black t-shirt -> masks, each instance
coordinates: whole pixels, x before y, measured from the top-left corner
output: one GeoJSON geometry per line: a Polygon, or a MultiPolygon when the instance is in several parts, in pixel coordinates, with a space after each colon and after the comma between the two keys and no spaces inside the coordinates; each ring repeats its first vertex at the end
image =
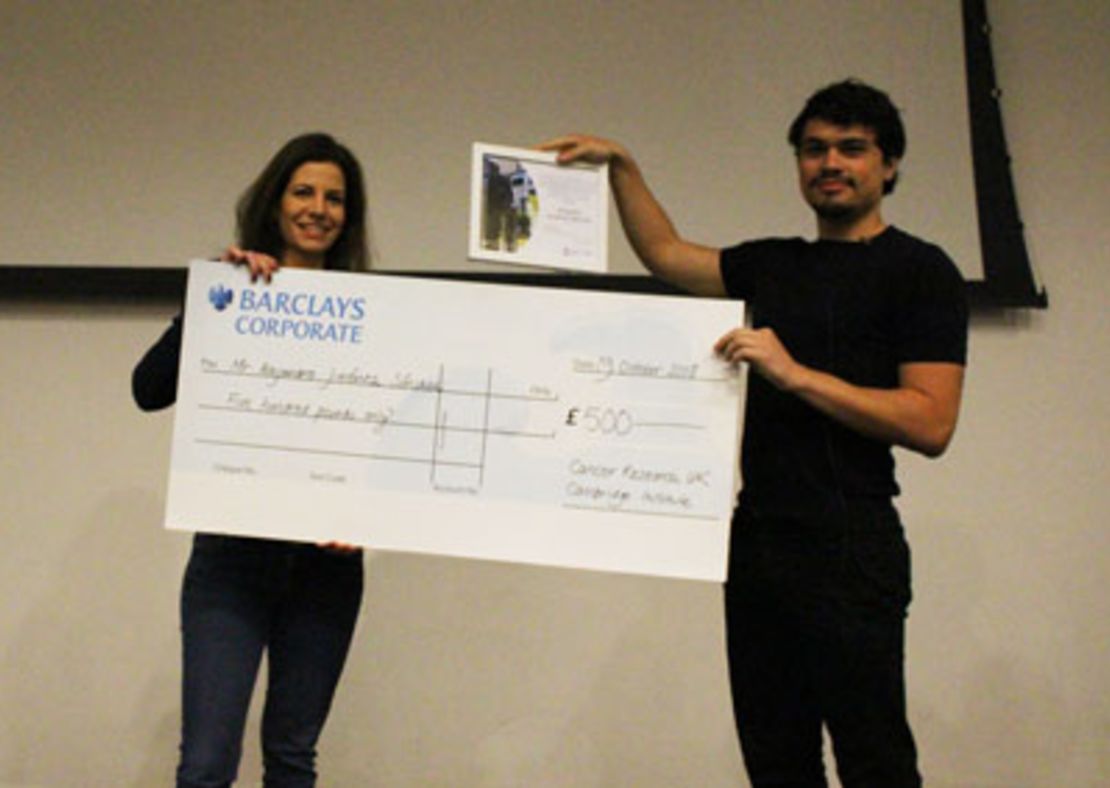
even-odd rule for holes
{"type": "MultiPolygon", "coordinates": [[[[807,241],[799,238],[754,240],[721,251],[721,273],[729,296],[747,301],[754,327],[771,327],[795,360],[863,387],[892,388],[898,384],[898,366],[905,362],[966,362],[967,308],[963,279],[944,251],[892,227],[867,242],[807,241]]],[[[745,500],[760,507],[789,511],[821,509],[833,497],[890,497],[898,494],[891,447],[840,425],[795,396],[781,392],[756,373],[749,375],[741,466],[745,500]]]]}

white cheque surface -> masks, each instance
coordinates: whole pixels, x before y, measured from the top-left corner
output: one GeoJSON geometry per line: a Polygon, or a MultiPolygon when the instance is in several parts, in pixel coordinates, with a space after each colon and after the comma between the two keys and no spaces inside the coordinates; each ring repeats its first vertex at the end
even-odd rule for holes
{"type": "Polygon", "coordinates": [[[166,519],[168,528],[313,541],[344,541],[374,548],[719,581],[724,579],[736,461],[741,377],[711,354],[713,341],[742,318],[740,302],[466,283],[389,276],[282,270],[270,285],[251,284],[244,269],[199,260],[190,265],[166,519]]]}

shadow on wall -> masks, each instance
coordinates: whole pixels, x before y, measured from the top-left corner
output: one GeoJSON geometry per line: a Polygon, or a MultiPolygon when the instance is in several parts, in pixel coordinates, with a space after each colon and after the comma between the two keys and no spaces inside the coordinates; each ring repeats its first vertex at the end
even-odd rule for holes
{"type": "Polygon", "coordinates": [[[37,597],[15,602],[23,611],[4,638],[0,675],[5,676],[0,703],[6,720],[0,757],[0,780],[19,785],[63,785],[104,784],[146,786],[170,783],[176,754],[178,723],[178,678],[177,587],[187,541],[161,530],[162,501],[148,489],[109,490],[69,541],[56,542],[58,552],[45,563],[53,571],[37,597]]]}
{"type": "MultiPolygon", "coordinates": [[[[930,783],[938,788],[1046,788],[1067,784],[1060,776],[1077,773],[1072,763],[1078,754],[1074,749],[1082,724],[1067,708],[1066,699],[1051,677],[1038,673],[1034,665],[1016,661],[999,652],[995,660],[981,660],[962,680],[964,704],[960,718],[941,718],[934,709],[923,709],[922,733],[928,734],[938,766],[930,783]],[[1070,721],[1070,725],[1048,726],[1043,724],[1045,707],[1062,709],[1058,717],[1070,721]],[[1000,718],[1006,720],[1004,728],[999,726],[1000,718]]],[[[960,708],[956,703],[948,709],[960,708]]]]}
{"type": "Polygon", "coordinates": [[[1026,657],[1030,652],[1043,653],[1046,645],[1022,643],[1030,628],[1007,607],[1008,600],[992,600],[986,595],[991,585],[989,575],[999,559],[999,551],[985,552],[968,523],[948,523],[928,528],[929,540],[917,538],[914,556],[917,588],[909,624],[914,653],[907,668],[917,691],[911,691],[909,706],[921,754],[921,768],[929,784],[941,788],[1047,788],[1065,784],[1060,777],[1074,772],[1075,742],[1081,740],[1083,723],[1068,706],[1061,681],[1039,669],[1026,657]]]}
{"type": "Polygon", "coordinates": [[[321,749],[322,775],[335,784],[398,786],[471,786],[475,788],[636,785],[668,786],[675,771],[690,776],[694,764],[710,765],[702,786],[735,786],[739,764],[725,698],[719,586],[630,576],[412,555],[380,554],[369,559],[367,594],[349,663],[321,749]],[[720,718],[731,751],[722,766],[717,737],[702,737],[709,718],[712,731],[720,718]],[[712,772],[732,766],[728,779],[714,780],[712,772]]]}

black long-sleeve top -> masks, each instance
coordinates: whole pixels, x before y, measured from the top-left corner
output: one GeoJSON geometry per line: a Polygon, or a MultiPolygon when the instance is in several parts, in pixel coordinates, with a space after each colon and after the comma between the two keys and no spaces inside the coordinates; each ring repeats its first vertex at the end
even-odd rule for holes
{"type": "Polygon", "coordinates": [[[182,332],[182,318],[179,314],[154,345],[150,347],[136,366],[132,374],[132,395],[138,407],[144,411],[153,411],[165,408],[173,404],[176,400],[182,332]]]}

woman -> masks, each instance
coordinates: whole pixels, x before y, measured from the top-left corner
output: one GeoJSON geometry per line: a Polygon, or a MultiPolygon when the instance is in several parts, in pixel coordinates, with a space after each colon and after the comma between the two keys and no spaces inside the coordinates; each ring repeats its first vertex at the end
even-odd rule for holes
{"type": "MultiPolygon", "coordinates": [[[[359,549],[336,543],[320,545],[197,533],[185,573],[181,598],[181,624],[183,644],[183,716],[177,786],[227,786],[236,779],[246,716],[263,651],[267,651],[268,677],[262,724],[262,753],[266,786],[310,786],[315,784],[315,745],[322,730],[347,653],[362,596],[362,557],[359,549]]],[[[248,265],[252,279],[269,279],[282,267],[361,271],[368,265],[364,191],[360,165],[350,152],[328,135],[316,133],[294,138],[281,149],[243,195],[238,206],[238,243],[223,254],[225,262],[248,265]]],[[[180,316],[137,365],[132,378],[133,397],[142,410],[159,410],[175,402],[182,325],[180,316]]]]}

